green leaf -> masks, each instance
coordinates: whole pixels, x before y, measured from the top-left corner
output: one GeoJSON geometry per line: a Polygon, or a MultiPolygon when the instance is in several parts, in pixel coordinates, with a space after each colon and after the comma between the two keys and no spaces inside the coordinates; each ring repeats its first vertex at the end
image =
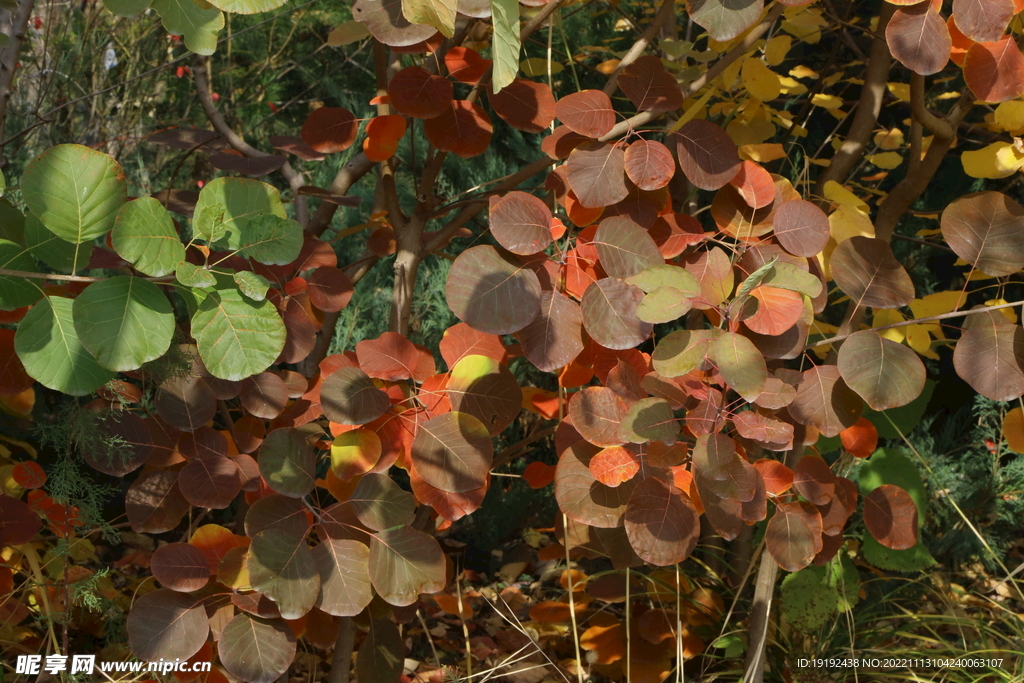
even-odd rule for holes
{"type": "Polygon", "coordinates": [[[183,35],[186,47],[194,53],[202,55],[210,55],[215,52],[217,43],[217,32],[225,26],[224,14],[217,8],[203,9],[192,0],[153,0],[152,6],[160,16],[164,27],[170,34],[183,35]]]}
{"type": "Polygon", "coordinates": [[[103,0],[104,5],[109,11],[118,16],[129,18],[134,17],[140,14],[150,6],[151,0],[103,0]]]}
{"type": "Polygon", "coordinates": [[[689,312],[691,308],[691,300],[684,291],[670,287],[659,287],[643,297],[637,306],[636,315],[642,321],[655,324],[670,322],[679,318],[689,312]]]}
{"type": "Polygon", "coordinates": [[[278,493],[293,498],[300,498],[310,493],[315,488],[316,470],[316,459],[313,447],[309,442],[312,433],[304,429],[290,428],[279,428],[269,433],[260,448],[258,462],[260,473],[270,487],[278,493]]]}
{"type": "Polygon", "coordinates": [[[644,443],[648,441],[658,441],[668,444],[674,444],[678,438],[680,430],[680,425],[667,401],[661,398],[645,398],[634,403],[623,418],[618,429],[619,438],[632,443],[644,443]]]}
{"type": "Polygon", "coordinates": [[[249,548],[246,563],[252,587],[264,593],[275,602],[284,619],[298,619],[310,611],[315,604],[320,592],[320,575],[315,563],[313,554],[305,539],[305,534],[291,534],[281,529],[270,528],[256,534],[249,548]]]}
{"type": "Polygon", "coordinates": [[[269,213],[260,215],[244,223],[241,227],[241,246],[236,255],[255,260],[266,265],[287,265],[298,257],[303,244],[303,228],[295,221],[269,213]]]}
{"type": "Polygon", "coordinates": [[[19,244],[24,244],[24,226],[25,218],[21,211],[13,206],[7,199],[0,199],[0,239],[7,240],[19,244]]]}
{"type": "Polygon", "coordinates": [[[690,272],[678,266],[667,264],[659,264],[647,268],[641,272],[626,279],[628,283],[638,287],[646,293],[651,293],[660,288],[667,287],[680,290],[690,298],[698,297],[701,292],[700,284],[697,278],[690,272]]]}
{"type": "Polygon", "coordinates": [[[211,272],[202,267],[183,260],[176,265],[175,270],[175,276],[178,282],[188,287],[192,287],[207,288],[212,287],[216,284],[216,280],[211,272]]]}
{"type": "Polygon", "coordinates": [[[127,200],[127,184],[121,168],[111,157],[81,145],[65,144],[51,148],[30,162],[20,180],[23,197],[30,210],[54,233],[69,242],[80,243],[102,236],[112,228],[117,211],[127,200]]]}
{"type": "Polygon", "coordinates": [[[223,238],[227,233],[228,227],[224,222],[224,216],[226,209],[223,204],[216,203],[196,208],[192,224],[194,237],[201,239],[211,245],[223,238]]]}
{"type": "Polygon", "coordinates": [[[414,604],[421,593],[434,593],[444,589],[446,582],[446,572],[444,555],[436,539],[414,528],[407,526],[380,532],[371,537],[369,570],[371,582],[378,595],[392,605],[403,606],[414,604]]]}
{"type": "Polygon", "coordinates": [[[90,284],[73,303],[74,326],[81,342],[102,366],[110,370],[123,372],[137,369],[145,363],[161,357],[169,348],[175,330],[175,319],[170,303],[157,286],[141,278],[120,276],[90,284]]]}
{"type": "Polygon", "coordinates": [[[921,394],[926,377],[926,370],[918,355],[908,347],[882,337],[874,331],[864,330],[855,333],[841,345],[838,355],[837,364],[840,372],[847,384],[864,399],[869,406],[876,410],[884,410],[909,404],[921,394]]]}
{"type": "Polygon", "coordinates": [[[243,297],[239,290],[222,290],[209,293],[192,319],[192,334],[196,339],[200,355],[210,373],[216,377],[228,380],[240,380],[264,371],[273,364],[284,347],[286,332],[284,324],[275,307],[268,300],[257,303],[243,297]]]}
{"type": "Polygon", "coordinates": [[[266,12],[282,6],[289,0],[213,0],[209,3],[226,12],[238,14],[252,14],[266,12]]]}
{"type": "Polygon", "coordinates": [[[728,386],[749,402],[753,402],[762,392],[767,380],[767,369],[764,356],[748,338],[733,332],[722,332],[715,343],[712,354],[723,378],[728,386]]]}
{"type": "Polygon", "coordinates": [[[652,363],[655,371],[666,377],[676,377],[684,375],[700,365],[720,332],[719,330],[678,330],[670,333],[659,341],[652,356],[652,363]]]}
{"type": "Polygon", "coordinates": [[[260,275],[251,271],[239,271],[234,273],[233,279],[243,294],[253,300],[258,302],[264,300],[271,285],[267,279],[260,275]]]}
{"type": "MultiPolygon", "coordinates": [[[[0,310],[12,310],[35,303],[42,295],[41,288],[27,279],[13,276],[0,276],[0,310]]],[[[8,240],[0,240],[0,268],[26,272],[35,272],[37,266],[26,249],[8,240]]]]}
{"type": "Polygon", "coordinates": [[[370,619],[368,635],[361,645],[356,660],[356,676],[359,683],[394,683],[400,680],[405,659],[405,645],[397,626],[389,619],[370,619]]]}
{"type": "Polygon", "coordinates": [[[825,580],[826,584],[834,587],[838,593],[837,610],[843,612],[851,610],[859,603],[859,594],[861,582],[857,568],[847,554],[841,552],[837,557],[832,559],[826,566],[825,580]]]}
{"type": "Polygon", "coordinates": [[[283,619],[265,620],[243,612],[238,614],[227,623],[222,632],[222,639],[218,641],[218,655],[224,667],[235,679],[255,683],[271,683],[278,680],[291,665],[295,657],[296,647],[294,632],[283,619]]]}
{"type": "Polygon", "coordinates": [[[406,20],[414,24],[425,24],[437,28],[446,38],[453,38],[458,4],[455,0],[402,0],[402,12],[406,20]]]}
{"type": "Polygon", "coordinates": [[[840,597],[836,589],[825,581],[825,568],[815,566],[806,568],[787,576],[782,583],[780,597],[782,613],[795,628],[806,633],[815,630],[829,620],[835,613],[840,597]]]}
{"type": "Polygon", "coordinates": [[[144,197],[129,202],[120,209],[115,219],[112,235],[112,243],[115,250],[121,257],[133,264],[135,268],[147,275],[158,277],[174,272],[177,265],[185,259],[185,250],[169,213],[159,201],[151,197],[144,197]]]}
{"type": "Polygon", "coordinates": [[[359,521],[371,529],[380,532],[393,527],[409,525],[414,521],[416,500],[412,494],[402,489],[389,476],[372,472],[362,476],[348,501],[359,521]]]}
{"type": "Polygon", "coordinates": [[[811,273],[790,263],[782,262],[774,264],[773,268],[767,273],[758,284],[799,292],[813,298],[819,295],[822,290],[822,283],[820,279],[811,273]]]}
{"type": "Polygon", "coordinates": [[[491,0],[493,30],[492,49],[493,63],[492,86],[495,93],[513,82],[518,71],[521,46],[519,28],[519,4],[517,0],[491,0]]]}
{"type": "Polygon", "coordinates": [[[776,255],[748,276],[742,283],[737,292],[736,297],[740,298],[748,296],[752,290],[763,282],[774,270],[775,265],[778,260],[778,256],[776,255]]]}
{"type": "Polygon", "coordinates": [[[73,321],[73,300],[61,297],[45,297],[29,311],[19,325],[15,338],[15,349],[29,375],[48,388],[67,394],[78,396],[89,394],[113,378],[115,374],[102,367],[82,344],[76,333],[73,321]]]}
{"type": "Polygon", "coordinates": [[[6,191],[7,187],[5,177],[1,171],[0,174],[0,197],[2,197],[6,191]]]}
{"type": "Polygon", "coordinates": [[[86,268],[91,258],[93,248],[93,244],[75,244],[62,239],[49,230],[37,217],[30,213],[25,217],[24,230],[25,243],[28,248],[37,259],[59,272],[77,272],[86,268]]]}
{"type": "Polygon", "coordinates": [[[225,230],[227,238],[227,249],[236,250],[243,246],[243,231],[249,222],[265,214],[272,214],[285,219],[286,215],[277,190],[269,184],[250,179],[224,177],[211,180],[201,191],[195,210],[192,227],[196,236],[213,236],[210,241],[218,241],[225,230]],[[219,214],[219,209],[207,210],[218,205],[225,207],[223,215],[219,214]],[[218,225],[223,220],[223,226],[218,225]]]}

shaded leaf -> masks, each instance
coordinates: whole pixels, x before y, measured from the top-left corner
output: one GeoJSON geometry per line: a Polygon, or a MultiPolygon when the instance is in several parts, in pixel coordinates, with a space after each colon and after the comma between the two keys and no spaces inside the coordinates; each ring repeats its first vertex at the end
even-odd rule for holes
{"type": "Polygon", "coordinates": [[[493,334],[507,334],[517,332],[533,321],[539,310],[541,287],[536,274],[528,268],[515,266],[503,259],[493,247],[482,245],[467,249],[457,257],[450,270],[446,287],[446,299],[453,313],[476,330],[493,334]]]}
{"type": "Polygon", "coordinates": [[[865,498],[864,511],[864,519],[865,525],[872,536],[885,546],[894,550],[906,550],[916,545],[918,537],[918,511],[914,502],[906,491],[898,486],[885,484],[873,489],[865,498]]]}
{"type": "Polygon", "coordinates": [[[998,401],[1014,400],[1024,394],[1024,330],[1019,325],[1005,324],[990,320],[974,321],[969,330],[963,333],[954,350],[953,361],[957,374],[971,385],[974,390],[986,397],[998,401]]]}
{"type": "Polygon", "coordinates": [[[296,647],[294,634],[287,624],[281,619],[268,620],[258,618],[247,613],[240,613],[224,626],[218,645],[218,655],[226,671],[242,680],[252,683],[271,683],[279,678],[289,667],[294,659],[296,647]]]}
{"type": "Polygon", "coordinates": [[[894,256],[888,243],[882,240],[860,236],[856,236],[840,242],[830,258],[829,267],[837,285],[858,305],[880,308],[894,308],[906,305],[914,298],[914,286],[907,272],[894,256]]]}
{"type": "Polygon", "coordinates": [[[842,378],[838,368],[833,365],[825,365],[812,368],[804,372],[794,398],[787,410],[798,423],[816,426],[825,437],[833,437],[839,434],[842,430],[855,424],[863,409],[863,403],[859,396],[850,389],[842,378]]]}
{"type": "Polygon", "coordinates": [[[501,246],[515,254],[524,255],[534,254],[543,250],[552,243],[551,230],[552,214],[545,203],[537,197],[524,192],[514,191],[497,200],[492,199],[489,211],[489,223],[491,232],[495,239],[501,246]]]}
{"type": "Polygon", "coordinates": [[[552,291],[542,293],[540,301],[540,312],[532,322],[517,333],[525,355],[537,368],[545,372],[551,372],[565,366],[579,355],[584,349],[582,338],[582,314],[579,304],[560,293],[552,291]]]}
{"type": "Polygon", "coordinates": [[[892,55],[908,68],[921,75],[929,75],[941,71],[948,62],[952,43],[946,23],[937,9],[933,8],[930,2],[922,2],[915,5],[898,8],[889,21],[885,31],[886,39],[892,55]]]}
{"type": "Polygon", "coordinates": [[[616,114],[609,97],[599,90],[585,90],[560,98],[556,104],[556,116],[569,130],[590,138],[600,138],[611,130],[616,121],[616,114]]]}
{"type": "MultiPolygon", "coordinates": [[[[741,167],[736,145],[724,130],[715,124],[701,119],[694,119],[685,124],[675,135],[677,154],[680,167],[686,177],[697,187],[707,190],[716,190],[731,181],[741,167]]],[[[760,12],[760,0],[753,0],[752,5],[757,3],[755,18],[760,12]]],[[[694,21],[701,22],[691,13],[694,21]]]]}
{"type": "Polygon", "coordinates": [[[433,418],[421,424],[412,443],[411,456],[418,474],[430,485],[441,490],[456,493],[471,491],[482,487],[490,470],[493,451],[489,433],[485,425],[472,415],[458,412],[448,412],[433,418]]]}
{"type": "Polygon", "coordinates": [[[150,561],[150,566],[154,576],[165,588],[180,592],[189,592],[197,590],[207,584],[210,576],[210,569],[206,557],[201,550],[188,543],[173,543],[157,548],[150,561]]]}
{"type": "Polygon", "coordinates": [[[639,274],[652,266],[664,264],[664,259],[653,240],[643,228],[627,217],[615,216],[601,221],[594,235],[592,242],[599,255],[601,265],[611,277],[626,279],[639,274]]]}
{"type": "Polygon", "coordinates": [[[653,325],[637,318],[637,306],[644,295],[640,289],[621,280],[604,278],[591,284],[584,293],[581,304],[584,326],[587,332],[597,343],[606,348],[620,350],[628,349],[636,346],[647,339],[653,330],[653,325]]]}
{"type": "Polygon", "coordinates": [[[164,588],[147,593],[134,602],[126,623],[130,647],[134,655],[144,661],[187,659],[199,651],[209,634],[209,624],[203,605],[203,600],[193,595],[187,595],[164,588]]]}
{"type": "Polygon", "coordinates": [[[318,608],[329,614],[337,616],[354,616],[363,610],[372,600],[372,590],[368,575],[369,567],[369,550],[365,544],[354,540],[343,540],[328,538],[313,548],[313,556],[320,575],[321,592],[316,604],[318,608]]]}
{"type": "Polygon", "coordinates": [[[342,367],[330,374],[321,385],[320,398],[324,413],[331,421],[349,425],[361,425],[372,421],[384,414],[390,406],[390,401],[386,393],[377,388],[369,377],[357,367],[342,367]]]}
{"type": "Polygon", "coordinates": [[[919,395],[923,389],[926,376],[925,368],[917,354],[908,347],[882,337],[878,333],[867,330],[855,333],[841,344],[837,363],[840,373],[848,386],[858,393],[873,410],[882,410],[907,405],[919,395]]]}
{"type": "Polygon", "coordinates": [[[320,591],[320,575],[314,561],[312,551],[306,543],[304,535],[290,534],[280,529],[274,528],[259,532],[253,539],[247,556],[246,563],[252,587],[264,593],[275,602],[284,619],[298,619],[307,613],[315,604],[320,591]]]}
{"type": "Polygon", "coordinates": [[[1024,267],[1024,207],[1011,198],[1001,193],[988,191],[968,194],[954,200],[943,210],[940,221],[943,238],[958,256],[987,274],[1000,277],[1012,274],[1024,267]]]}
{"type": "Polygon", "coordinates": [[[411,527],[403,527],[380,532],[371,537],[369,565],[371,582],[378,595],[392,605],[403,606],[413,604],[421,593],[435,593],[444,589],[446,582],[445,559],[440,547],[434,538],[411,527]]]}
{"type": "Polygon", "coordinates": [[[631,545],[638,556],[647,562],[659,566],[671,565],[686,559],[696,546],[700,533],[699,518],[687,494],[653,477],[649,477],[635,487],[627,505],[624,518],[625,529],[631,545]]]}
{"type": "Polygon", "coordinates": [[[626,184],[624,150],[613,143],[593,142],[584,142],[571,151],[566,164],[569,184],[582,206],[588,208],[599,208],[614,204],[627,198],[629,190],[626,184]]]}
{"type": "Polygon", "coordinates": [[[479,155],[486,151],[490,143],[493,127],[487,114],[479,105],[463,100],[453,100],[448,108],[439,115],[424,122],[424,132],[430,142],[440,151],[453,153],[464,159],[479,155]]]}

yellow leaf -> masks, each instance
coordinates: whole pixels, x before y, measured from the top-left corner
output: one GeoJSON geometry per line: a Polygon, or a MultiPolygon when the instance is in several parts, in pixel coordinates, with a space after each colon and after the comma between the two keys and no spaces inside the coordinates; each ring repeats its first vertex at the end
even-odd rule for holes
{"type": "Polygon", "coordinates": [[[995,111],[994,122],[1005,130],[1012,132],[1021,131],[1024,127],[1024,101],[1018,100],[1014,100],[1000,103],[995,111]]]}
{"type": "Polygon", "coordinates": [[[1024,410],[1020,407],[1015,407],[1006,414],[1002,426],[1002,434],[1009,448],[1016,453],[1024,453],[1024,410]]]}
{"type": "Polygon", "coordinates": [[[405,19],[412,23],[421,23],[429,25],[437,29],[447,38],[453,37],[457,12],[457,0],[402,0],[402,13],[405,19]]]}
{"type": "Polygon", "coordinates": [[[967,297],[965,293],[960,291],[940,291],[912,301],[908,304],[915,318],[923,318],[953,312],[963,306],[967,297]]]}
{"type": "Polygon", "coordinates": [[[981,149],[962,152],[961,159],[966,174],[975,178],[996,179],[1007,177],[1024,167],[1024,152],[1019,151],[1014,144],[1004,142],[995,142],[981,149]]]}
{"type": "Polygon", "coordinates": [[[901,148],[904,143],[904,135],[901,129],[895,127],[890,130],[884,130],[876,132],[873,139],[875,145],[884,150],[896,150],[901,148]]]}
{"type": "MultiPolygon", "coordinates": [[[[906,319],[897,309],[875,309],[874,312],[872,326],[877,327],[902,322],[906,319]]],[[[906,327],[897,327],[886,330],[879,331],[878,334],[882,337],[898,343],[902,343],[906,335],[906,327]]]]}
{"type": "Polygon", "coordinates": [[[781,90],[784,94],[796,96],[806,93],[808,89],[805,85],[789,77],[780,77],[781,90]]]}
{"type": "Polygon", "coordinates": [[[845,205],[841,205],[829,216],[830,234],[837,244],[845,240],[855,236],[875,237],[875,230],[869,216],[863,212],[845,205]]]}
{"type": "Polygon", "coordinates": [[[918,230],[915,234],[919,237],[926,237],[941,234],[941,228],[935,228],[931,229],[924,229],[918,230]]]}
{"type": "MultiPolygon", "coordinates": [[[[1004,308],[999,310],[996,312],[1003,314],[1010,322],[1015,324],[1017,321],[1017,317],[1013,308],[1004,308]]],[[[999,298],[1001,299],[994,299],[986,301],[984,305],[989,306],[1002,305],[1008,303],[1005,299],[999,298]]]]}
{"type": "Polygon", "coordinates": [[[935,360],[939,359],[938,354],[931,350],[931,337],[924,325],[909,325],[906,329],[906,339],[909,346],[920,355],[935,360]]]}
{"type": "Polygon", "coordinates": [[[595,68],[602,73],[608,75],[612,74],[620,62],[621,60],[613,58],[600,63],[595,68]]]}
{"type": "Polygon", "coordinates": [[[803,11],[782,22],[781,28],[798,39],[811,44],[817,44],[821,38],[820,29],[828,23],[823,19],[819,10],[813,9],[801,8],[803,11]]]}
{"type": "MultiPolygon", "coordinates": [[[[528,77],[542,77],[548,75],[549,63],[547,59],[543,58],[530,58],[520,62],[520,67],[523,73],[528,77]]],[[[552,60],[550,63],[550,75],[561,73],[564,69],[562,64],[552,60]]]]}
{"type": "Polygon", "coordinates": [[[837,109],[842,106],[843,102],[841,98],[831,95],[816,93],[811,100],[812,104],[827,109],[837,109]]]}
{"type": "Polygon", "coordinates": [[[364,39],[370,35],[364,23],[355,21],[348,21],[336,27],[328,34],[327,41],[327,46],[343,46],[364,39]]]}
{"type": "Polygon", "coordinates": [[[659,46],[664,53],[668,56],[677,59],[682,57],[688,53],[693,47],[692,43],[687,41],[667,39],[659,40],[659,46]]]}
{"type": "Polygon", "coordinates": [[[828,167],[831,163],[831,159],[823,158],[824,159],[811,158],[807,158],[807,161],[812,164],[824,167],[828,167]]]}
{"type": "Polygon", "coordinates": [[[376,464],[382,454],[382,446],[379,436],[371,429],[361,428],[339,434],[334,440],[331,446],[331,469],[340,480],[346,481],[366,473],[376,464]]]}
{"type": "Polygon", "coordinates": [[[830,180],[824,185],[824,194],[826,198],[837,204],[856,209],[863,212],[867,212],[869,208],[865,202],[837,182],[830,180]]]}
{"type": "Polygon", "coordinates": [[[781,143],[765,143],[763,144],[747,144],[739,146],[740,155],[745,159],[763,163],[783,158],[787,155],[781,143]]]}
{"type": "Polygon", "coordinates": [[[900,100],[904,102],[910,102],[910,88],[909,84],[901,83],[887,83],[887,87],[891,94],[892,94],[900,100]]]}
{"type": "Polygon", "coordinates": [[[804,78],[815,79],[819,78],[819,74],[805,65],[798,65],[789,71],[789,75],[795,78],[804,78]]]}
{"type": "Polygon", "coordinates": [[[777,66],[783,62],[792,45],[792,40],[791,36],[779,34],[771,38],[767,43],[765,49],[765,59],[767,63],[772,66],[777,66]]]}
{"type": "Polygon", "coordinates": [[[903,159],[902,155],[893,151],[867,156],[867,160],[874,165],[883,169],[890,170],[897,167],[902,163],[903,159]]]}

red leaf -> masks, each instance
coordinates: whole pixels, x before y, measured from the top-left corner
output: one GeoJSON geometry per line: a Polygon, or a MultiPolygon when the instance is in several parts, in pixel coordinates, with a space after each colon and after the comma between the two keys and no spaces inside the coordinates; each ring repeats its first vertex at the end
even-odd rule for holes
{"type": "Polygon", "coordinates": [[[0,396],[14,396],[32,387],[35,382],[26,372],[23,365],[14,348],[14,342],[15,330],[7,329],[0,329],[0,396]]]}
{"type": "Polygon", "coordinates": [[[740,162],[736,145],[724,130],[715,124],[705,120],[696,119],[688,122],[676,134],[677,154],[682,171],[693,184],[701,189],[710,190],[717,190],[731,180],[739,170],[740,162]]]}
{"type": "Polygon", "coordinates": [[[552,215],[546,204],[539,198],[524,192],[515,191],[509,193],[500,199],[491,198],[489,217],[491,233],[501,246],[515,254],[524,255],[534,254],[543,250],[551,243],[551,229],[552,215]]]}
{"type": "Polygon", "coordinates": [[[477,331],[465,323],[460,322],[445,330],[439,345],[440,352],[448,367],[452,368],[463,357],[469,355],[483,355],[505,363],[506,351],[499,336],[477,331]]]}
{"type": "Polygon", "coordinates": [[[341,310],[347,305],[354,293],[353,286],[350,279],[346,273],[338,268],[327,266],[318,267],[308,279],[308,292],[310,301],[316,308],[326,312],[336,312],[341,310]]]}
{"type": "Polygon", "coordinates": [[[744,320],[744,324],[752,331],[759,334],[775,336],[781,335],[799,320],[804,310],[803,298],[800,293],[789,290],[767,286],[757,286],[750,293],[758,302],[758,308],[754,315],[744,320]]]}
{"type": "Polygon", "coordinates": [[[955,23],[957,28],[963,35],[971,40],[980,42],[995,41],[1000,39],[1004,33],[1011,19],[1016,13],[1013,0],[954,0],[952,6],[952,19],[955,23]]]}
{"type": "Polygon", "coordinates": [[[38,463],[31,461],[27,461],[16,464],[12,471],[12,476],[17,484],[26,489],[37,489],[42,487],[45,483],[47,479],[46,473],[38,463]]]}
{"type": "Polygon", "coordinates": [[[493,61],[482,58],[475,50],[463,47],[451,47],[445,55],[444,59],[446,68],[450,77],[458,81],[471,85],[475,85],[491,66],[493,61]]]}
{"type": "Polygon", "coordinates": [[[946,23],[942,18],[937,9],[933,9],[930,2],[922,2],[916,5],[898,8],[886,27],[885,35],[892,55],[908,68],[921,75],[929,75],[941,71],[948,62],[952,43],[946,23]]]}
{"type": "Polygon", "coordinates": [[[658,114],[676,110],[682,107],[684,98],[678,82],[665,68],[660,59],[652,54],[640,57],[624,69],[619,76],[618,85],[639,111],[647,111],[658,114]]]}
{"type": "Polygon", "coordinates": [[[556,104],[556,116],[567,127],[578,134],[593,138],[599,138],[607,133],[614,127],[616,120],[616,115],[609,97],[599,90],[585,90],[569,95],[559,100],[556,104]]]}
{"type": "Polygon", "coordinates": [[[918,533],[918,509],[910,495],[903,489],[894,485],[885,484],[876,488],[866,497],[864,507],[864,522],[868,530],[882,545],[894,550],[906,550],[916,545],[918,533]]]}
{"type": "Polygon", "coordinates": [[[316,151],[323,153],[334,153],[343,151],[354,143],[358,129],[358,125],[352,113],[345,108],[337,107],[320,107],[312,112],[307,118],[302,127],[300,133],[302,140],[316,151]]]}
{"type": "Polygon", "coordinates": [[[539,489],[545,487],[553,482],[556,468],[540,461],[536,461],[529,464],[525,469],[523,473],[523,477],[532,489],[539,489]]]}
{"type": "Polygon", "coordinates": [[[555,128],[554,132],[550,135],[542,139],[541,148],[543,152],[553,159],[560,160],[567,158],[573,149],[581,143],[591,139],[573,131],[568,126],[562,125],[555,128]]]}
{"type": "Polygon", "coordinates": [[[445,78],[430,73],[418,66],[409,66],[396,73],[388,87],[391,103],[399,113],[416,118],[427,119],[437,116],[444,112],[453,98],[454,92],[452,83],[445,78]]]}
{"type": "Polygon", "coordinates": [[[484,152],[490,144],[493,127],[486,113],[479,105],[463,100],[453,100],[450,107],[437,117],[424,121],[424,131],[429,141],[440,151],[453,153],[463,158],[470,158],[484,152]]]}
{"type": "Polygon", "coordinates": [[[392,381],[406,380],[412,377],[420,357],[414,345],[400,334],[393,332],[385,332],[377,340],[363,340],[356,344],[356,353],[361,369],[371,377],[392,381]]]}
{"type": "Polygon", "coordinates": [[[1015,99],[1024,93],[1024,57],[1011,36],[1006,36],[997,41],[973,44],[968,50],[963,63],[964,76],[968,86],[979,99],[988,102],[1001,102],[1015,99]]]}
{"type": "Polygon", "coordinates": [[[155,551],[150,561],[150,567],[155,579],[166,588],[181,592],[190,592],[200,589],[208,583],[211,571],[208,561],[203,551],[188,543],[178,543],[164,545],[155,551]]]}
{"type": "Polygon", "coordinates": [[[798,462],[794,472],[793,484],[796,491],[812,503],[816,505],[824,505],[834,496],[836,485],[836,478],[827,463],[821,457],[812,455],[805,455],[798,462]]]}
{"type": "Polygon", "coordinates": [[[658,218],[651,227],[649,232],[665,259],[672,259],[683,253],[690,245],[697,244],[705,239],[703,228],[697,219],[689,215],[672,212],[658,218]]]}
{"type": "Polygon", "coordinates": [[[622,148],[611,143],[589,142],[580,145],[571,153],[567,162],[568,178],[571,188],[584,207],[597,208],[612,205],[626,198],[630,192],[626,184],[624,152],[622,148]]]}
{"type": "Polygon", "coordinates": [[[817,256],[826,246],[831,233],[828,217],[822,210],[812,203],[804,200],[792,200],[784,202],[776,207],[773,218],[774,233],[779,243],[786,251],[797,256],[808,257],[817,256]]]}
{"type": "Polygon", "coordinates": [[[793,471],[782,463],[776,460],[763,458],[754,462],[753,465],[760,473],[764,481],[767,492],[772,495],[777,496],[781,495],[792,488],[794,476],[793,471]]]}
{"type": "Polygon", "coordinates": [[[555,100],[548,85],[517,77],[512,83],[504,87],[497,93],[490,92],[488,99],[496,114],[514,128],[529,133],[541,133],[549,127],[555,116],[555,100]]]}
{"type": "Polygon", "coordinates": [[[665,187],[673,177],[675,170],[675,162],[668,148],[656,141],[639,140],[629,145],[624,154],[625,171],[630,180],[642,190],[650,191],[665,187]]]}
{"type": "Polygon", "coordinates": [[[569,414],[575,427],[585,439],[596,446],[605,447],[620,445],[622,441],[618,435],[618,427],[627,410],[627,405],[614,391],[606,387],[588,387],[573,395],[569,405],[569,414]]]}

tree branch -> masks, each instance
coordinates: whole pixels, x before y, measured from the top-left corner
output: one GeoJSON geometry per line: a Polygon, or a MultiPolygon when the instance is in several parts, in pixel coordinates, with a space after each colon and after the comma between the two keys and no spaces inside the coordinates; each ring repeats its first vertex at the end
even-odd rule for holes
{"type": "Polygon", "coordinates": [[[873,133],[881,109],[892,59],[884,34],[887,25],[897,6],[883,1],[877,24],[876,32],[870,51],[860,98],[857,110],[844,143],[832,158],[829,166],[824,169],[815,186],[814,193],[819,197],[823,196],[825,184],[831,180],[842,183],[862,156],[873,133]]]}
{"type": "MultiPolygon", "coordinates": [[[[958,311],[899,322],[870,328],[862,331],[872,331],[876,332],[919,324],[989,312],[1024,305],[1024,300],[975,308],[964,311],[958,311]]],[[[840,342],[852,336],[855,332],[851,332],[819,341],[805,346],[804,351],[818,347],[840,342]]]]}
{"type": "MultiPolygon", "coordinates": [[[[209,57],[198,57],[192,69],[193,77],[200,103],[215,130],[223,136],[234,149],[251,158],[272,156],[251,146],[228,125],[215,106],[209,81],[209,57]]],[[[297,221],[304,227],[309,223],[307,198],[297,192],[305,184],[302,175],[294,170],[286,161],[280,170],[293,190],[297,221]]]]}
{"type": "Polygon", "coordinates": [[[619,76],[624,69],[637,60],[658,34],[662,25],[674,15],[675,7],[674,0],[663,0],[654,18],[645,29],[641,35],[629,50],[622,58],[608,79],[603,91],[607,95],[612,95],[616,90],[619,76]]]}
{"type": "MultiPolygon", "coordinates": [[[[6,10],[9,15],[9,21],[4,22],[4,28],[9,28],[7,35],[10,41],[7,47],[0,51],[0,139],[4,139],[6,128],[7,109],[11,95],[11,87],[18,65],[18,58],[27,25],[34,7],[34,0],[18,0],[16,11],[6,10]]],[[[6,160],[0,147],[0,166],[6,165],[6,160]]]]}
{"type": "MultiPolygon", "coordinates": [[[[723,73],[727,67],[744,55],[760,37],[764,35],[782,13],[785,7],[780,2],[772,7],[764,20],[749,31],[744,39],[737,46],[721,57],[702,75],[690,83],[683,94],[685,98],[691,97],[723,73]]],[[[603,142],[617,138],[633,129],[645,125],[662,115],[649,112],[641,112],[617,124],[605,135],[598,139],[603,142]]]]}
{"type": "Polygon", "coordinates": [[[914,118],[932,133],[938,137],[950,139],[954,134],[955,126],[951,126],[947,120],[935,116],[927,107],[925,101],[924,76],[912,72],[910,88],[911,107],[914,118]]]}
{"type": "MultiPolygon", "coordinates": [[[[373,169],[375,163],[368,159],[364,153],[359,152],[345,163],[336,175],[329,189],[333,195],[345,195],[356,182],[373,169]]],[[[307,228],[314,236],[321,237],[329,226],[340,205],[327,201],[322,201],[308,224],[307,228]]]]}

